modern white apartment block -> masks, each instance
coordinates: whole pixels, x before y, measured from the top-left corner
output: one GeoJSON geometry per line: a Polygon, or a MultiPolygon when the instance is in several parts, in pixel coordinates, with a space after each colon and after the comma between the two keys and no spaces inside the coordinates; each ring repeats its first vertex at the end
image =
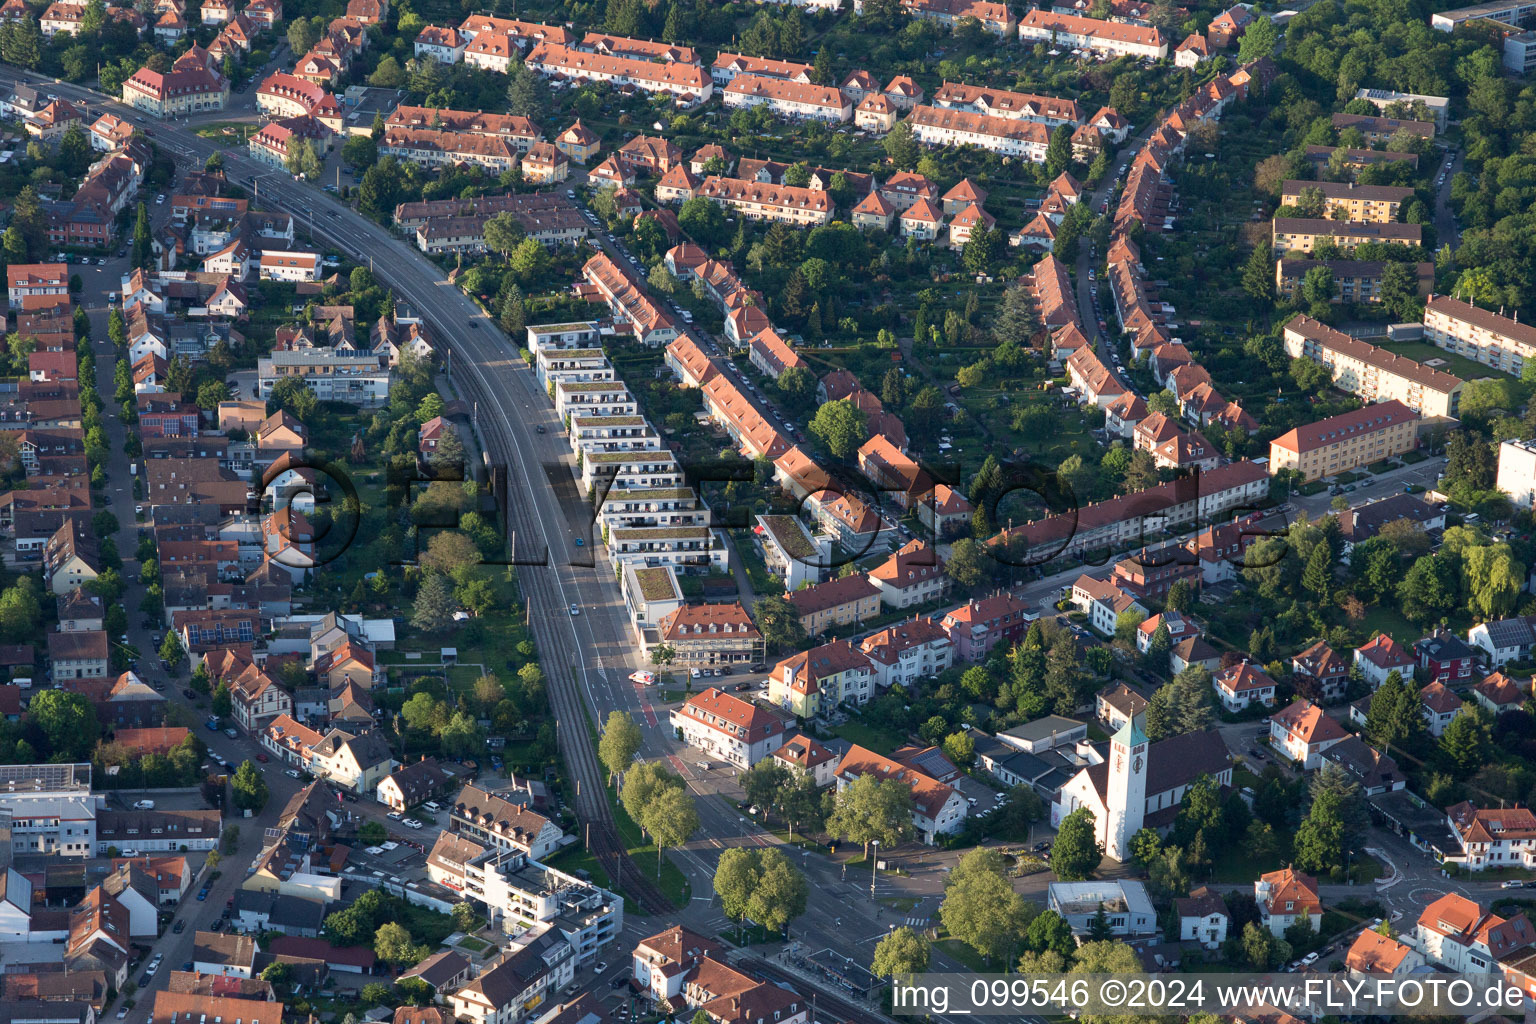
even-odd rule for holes
{"type": "Polygon", "coordinates": [[[1536,501],[1536,440],[1508,440],[1500,444],[1496,484],[1497,489],[1506,494],[1517,507],[1530,509],[1536,501]]]}

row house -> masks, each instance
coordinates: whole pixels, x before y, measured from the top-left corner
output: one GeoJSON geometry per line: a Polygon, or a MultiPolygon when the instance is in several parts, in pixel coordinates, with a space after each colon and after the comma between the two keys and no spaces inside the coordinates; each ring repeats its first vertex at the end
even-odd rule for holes
{"type": "Polygon", "coordinates": [[[1159,60],[1168,57],[1168,42],[1156,27],[1110,21],[1070,14],[1059,14],[1036,8],[1027,12],[1018,25],[1019,37],[1027,44],[1037,43],[1060,48],[1085,49],[1115,57],[1131,56],[1146,60],[1159,60]]]}
{"type": "Polygon", "coordinates": [[[713,93],[714,86],[709,74],[697,65],[675,62],[660,64],[649,61],[590,53],[554,43],[541,42],[526,56],[526,66],[548,77],[581,81],[611,82],[615,87],[630,86],[643,91],[669,95],[681,106],[690,107],[708,101],[713,93]]]}
{"type": "Polygon", "coordinates": [[[736,211],[749,220],[771,220],[799,227],[812,227],[826,224],[832,219],[833,205],[827,192],[791,186],[763,184],[736,179],[710,176],[700,184],[697,194],[736,211]]]}
{"type": "Polygon", "coordinates": [[[847,95],[835,88],[744,74],[735,76],[723,91],[723,105],[729,109],[765,106],[778,116],[792,120],[817,120],[839,123],[850,121],[852,114],[852,105],[847,95]]]}
{"type": "Polygon", "coordinates": [[[795,62],[720,51],[711,65],[710,74],[713,82],[723,88],[729,85],[738,75],[742,75],[808,85],[814,82],[816,74],[812,65],[795,62]]]}
{"type": "Polygon", "coordinates": [[[911,129],[915,140],[925,145],[940,146],[972,145],[1005,156],[1017,157],[1038,163],[1044,162],[1050,139],[1050,129],[1040,122],[999,117],[958,109],[920,105],[914,107],[905,122],[911,129]]]}
{"type": "Polygon", "coordinates": [[[597,253],[583,265],[583,278],[594,288],[616,317],[628,324],[638,340],[651,347],[666,345],[681,334],[670,314],[650,296],[635,274],[603,253],[597,253]]]}
{"type": "Polygon", "coordinates": [[[932,97],[932,104],[938,107],[971,111],[993,117],[1039,122],[1053,128],[1064,123],[1075,127],[1085,122],[1084,112],[1074,100],[981,87],[945,81],[932,97]]]}
{"type": "Polygon", "coordinates": [[[1142,544],[1149,535],[1183,525],[1210,523],[1234,509],[1256,508],[1269,494],[1268,474],[1265,467],[1243,459],[1195,476],[1185,477],[1105,501],[1087,504],[1071,513],[1056,514],[1009,529],[988,541],[990,546],[1009,549],[1012,557],[1037,563],[1088,552],[1142,544]]]}
{"type": "Polygon", "coordinates": [[[386,134],[391,128],[424,129],[441,132],[480,135],[503,139],[511,143],[518,152],[526,152],[543,139],[542,133],[531,120],[523,116],[451,109],[403,105],[396,108],[385,121],[386,134]]]}

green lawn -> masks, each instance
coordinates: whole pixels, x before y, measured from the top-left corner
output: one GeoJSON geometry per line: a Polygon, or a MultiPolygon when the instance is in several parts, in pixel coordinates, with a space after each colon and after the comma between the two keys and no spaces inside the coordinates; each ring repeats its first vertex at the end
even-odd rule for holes
{"type": "Polygon", "coordinates": [[[1423,635],[1425,631],[1414,626],[1395,609],[1377,605],[1368,608],[1358,627],[1362,635],[1367,637],[1378,632],[1384,632],[1400,643],[1410,643],[1423,635]]]}
{"type": "Polygon", "coordinates": [[[906,743],[907,739],[896,731],[879,727],[857,720],[851,720],[833,730],[834,735],[879,753],[887,754],[906,743]]]}
{"type": "Polygon", "coordinates": [[[1420,362],[1438,359],[1443,363],[1435,368],[1469,381],[1485,377],[1500,378],[1511,378],[1508,374],[1459,355],[1447,352],[1428,342],[1393,342],[1380,346],[1398,355],[1405,356],[1420,362]]]}

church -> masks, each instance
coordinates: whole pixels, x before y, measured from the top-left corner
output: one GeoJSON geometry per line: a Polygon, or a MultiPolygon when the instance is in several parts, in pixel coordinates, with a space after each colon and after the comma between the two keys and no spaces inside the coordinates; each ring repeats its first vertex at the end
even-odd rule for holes
{"type": "Polygon", "coordinates": [[[1107,755],[1100,762],[1083,768],[1059,789],[1051,814],[1052,827],[1059,827],[1063,817],[1084,806],[1095,816],[1097,838],[1109,858],[1122,862],[1130,860],[1130,840],[1143,826],[1165,832],[1174,820],[1181,800],[1192,783],[1207,774],[1220,786],[1231,786],[1232,759],[1219,733],[1211,729],[1150,742],[1143,731],[1144,715],[1138,714],[1127,720],[1109,741],[1107,755]]]}

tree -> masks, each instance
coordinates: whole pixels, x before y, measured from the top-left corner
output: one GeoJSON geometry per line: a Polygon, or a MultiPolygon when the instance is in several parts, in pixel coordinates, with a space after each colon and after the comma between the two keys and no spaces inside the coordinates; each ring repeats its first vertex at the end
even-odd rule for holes
{"type": "Polygon", "coordinates": [[[1440,738],[1439,747],[1441,755],[1450,767],[1452,776],[1458,780],[1468,778],[1489,762],[1494,750],[1491,718],[1485,709],[1469,704],[1447,724],[1440,738]]]}
{"type": "Polygon", "coordinates": [[[153,258],[152,241],[146,204],[141,202],[137,204],[137,209],[132,248],[132,258],[135,267],[148,268],[153,258]]]}
{"type": "Polygon", "coordinates": [[[161,659],[173,666],[178,665],[184,656],[185,652],[179,634],[168,630],[160,647],[159,652],[161,659]]]}
{"type": "Polygon", "coordinates": [[[1330,546],[1325,543],[1317,543],[1313,547],[1306,564],[1302,579],[1302,586],[1314,594],[1321,605],[1328,602],[1333,580],[1332,553],[1330,546]]]}
{"type": "Polygon", "coordinates": [[[1162,838],[1156,830],[1148,828],[1141,828],[1132,837],[1130,847],[1133,861],[1144,868],[1159,854],[1162,848],[1162,838]]]}
{"type": "Polygon", "coordinates": [[[679,847],[688,841],[699,826],[699,817],[693,799],[685,789],[669,787],[656,795],[643,811],[641,822],[657,848],[657,875],[660,876],[663,852],[667,849],[679,847]]]}
{"type": "Polygon", "coordinates": [[[766,847],[758,853],[758,877],[747,906],[747,916],[771,931],[786,937],[789,922],[804,913],[807,905],[809,886],[804,875],[778,847],[766,847]]]}
{"type": "Polygon", "coordinates": [[[883,144],[884,150],[898,169],[909,170],[914,168],[918,160],[920,149],[909,125],[903,120],[886,134],[883,144]]]}
{"type": "Polygon", "coordinates": [[[1024,939],[1031,918],[1030,907],[1021,896],[1014,892],[995,850],[980,848],[964,855],[946,880],[945,894],[938,914],[948,934],[966,943],[990,961],[1006,957],[1009,961],[1024,939]]]}
{"type": "Polygon", "coordinates": [[[1364,729],[1365,736],[1388,753],[1394,746],[1401,751],[1413,752],[1422,749],[1427,728],[1422,711],[1422,703],[1417,691],[1408,686],[1395,669],[1387,677],[1372,697],[1364,729]]]}
{"type": "Polygon", "coordinates": [[[313,141],[293,136],[288,140],[285,167],[289,173],[304,179],[312,180],[319,177],[322,167],[313,141]]]}
{"type": "Polygon", "coordinates": [[[319,27],[314,20],[307,20],[302,17],[296,17],[289,23],[287,31],[287,38],[293,53],[301,56],[309,52],[318,40],[319,36],[319,27]]]}
{"type": "Polygon", "coordinates": [[[442,573],[428,570],[424,575],[418,587],[414,602],[411,622],[413,627],[431,633],[442,633],[452,625],[454,612],[458,610],[449,580],[442,573]]]}
{"type": "Polygon", "coordinates": [[[374,938],[374,953],[384,962],[397,965],[411,965],[424,958],[425,949],[414,944],[410,932],[401,924],[395,921],[388,921],[379,926],[374,938]]]}
{"type": "Polygon", "coordinates": [[[753,609],[753,618],[770,652],[776,652],[785,648],[798,647],[806,641],[806,632],[798,614],[782,595],[771,595],[755,601],[753,609]]]}
{"type": "Polygon", "coordinates": [[[1279,31],[1275,23],[1266,18],[1259,18],[1249,25],[1240,39],[1237,60],[1239,66],[1261,58],[1272,56],[1280,40],[1279,31]]]}
{"type": "Polygon", "coordinates": [[[711,200],[700,195],[685,201],[679,209],[678,216],[679,226],[699,244],[712,247],[723,244],[726,240],[728,230],[722,208],[711,200]]]}
{"type": "Polygon", "coordinates": [[[1072,955],[1077,946],[1070,924],[1056,912],[1052,910],[1046,910],[1034,918],[1029,924],[1024,941],[1027,948],[1035,953],[1054,952],[1065,958],[1072,955]]]}
{"type": "Polygon", "coordinates": [[[864,414],[850,399],[843,399],[822,404],[809,424],[809,430],[839,459],[849,459],[869,437],[864,414]]]}
{"type": "Polygon", "coordinates": [[[1067,169],[1073,159],[1072,137],[1074,128],[1069,124],[1060,124],[1051,133],[1046,154],[1045,173],[1047,177],[1054,178],[1067,169]]]}
{"type": "Polygon", "coordinates": [[[730,847],[721,852],[713,879],[714,893],[720,897],[722,910],[729,919],[740,922],[746,915],[747,908],[757,881],[758,859],[756,851],[740,847],[730,847]]]}
{"type": "Polygon", "coordinates": [[[256,813],[263,809],[269,797],[269,791],[265,779],[251,760],[244,760],[231,780],[232,794],[236,807],[256,813]]]}
{"type": "Polygon", "coordinates": [[[503,211],[487,221],[483,230],[485,245],[490,249],[500,253],[505,257],[525,239],[525,231],[515,215],[509,211],[503,211]]]}
{"type": "Polygon", "coordinates": [[[888,847],[894,846],[911,832],[912,793],[907,786],[895,779],[880,779],[866,773],[835,795],[833,810],[826,823],[828,832],[844,840],[861,843],[867,857],[870,842],[877,841],[888,847]]]}
{"type": "Polygon", "coordinates": [[[878,977],[889,978],[899,975],[919,973],[927,970],[930,959],[930,947],[927,940],[909,927],[903,926],[893,930],[876,945],[871,962],[871,971],[878,977]]]}
{"type": "Polygon", "coordinates": [[[1086,808],[1080,808],[1063,818],[1052,851],[1051,861],[1053,869],[1060,880],[1077,881],[1087,879],[1103,858],[1103,846],[1096,841],[1095,818],[1092,812],[1086,808]]]}
{"type": "Polygon", "coordinates": [[[776,802],[779,792],[789,787],[793,780],[788,769],[773,759],[763,759],[741,774],[739,780],[745,800],[750,805],[759,808],[768,808],[776,802]]]}
{"type": "Polygon", "coordinates": [[[644,829],[645,810],[663,790],[670,788],[683,788],[683,782],[680,777],[668,771],[660,760],[636,764],[625,773],[620,792],[620,800],[627,814],[644,829]]]}
{"type": "Polygon", "coordinates": [[[643,742],[643,735],[639,726],[627,712],[613,709],[609,715],[601,738],[598,745],[598,756],[611,775],[620,775],[630,767],[643,742]]]}
{"type": "Polygon", "coordinates": [[[388,837],[387,831],[383,824],[372,820],[368,820],[358,827],[358,838],[366,844],[375,844],[386,841],[388,837]]]}
{"type": "Polygon", "coordinates": [[[28,708],[28,721],[40,731],[53,758],[75,762],[88,760],[99,733],[100,727],[92,706],[82,694],[62,690],[46,689],[33,695],[28,708]]]}

